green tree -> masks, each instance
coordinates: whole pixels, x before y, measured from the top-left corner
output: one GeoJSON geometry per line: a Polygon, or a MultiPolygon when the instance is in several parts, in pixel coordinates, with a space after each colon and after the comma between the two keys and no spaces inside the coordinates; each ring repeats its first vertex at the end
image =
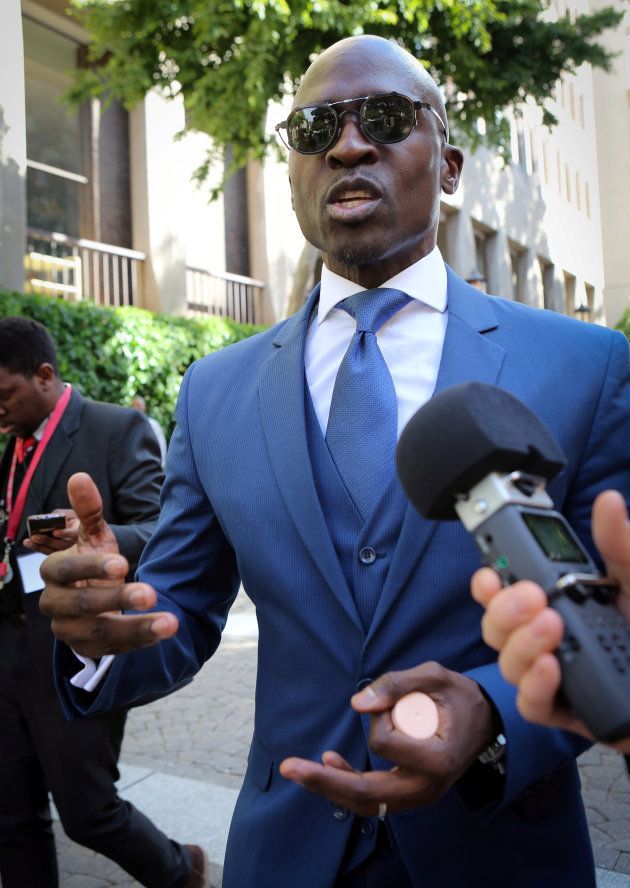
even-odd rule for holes
{"type": "Polygon", "coordinates": [[[73,0],[74,13],[94,38],[89,55],[95,66],[81,71],[70,96],[78,102],[92,95],[119,98],[129,108],[154,87],[161,87],[167,97],[183,96],[188,129],[207,133],[215,146],[196,175],[203,180],[212,162],[223,156],[228,145],[234,167],[242,166],[249,156],[262,157],[272,140],[265,136],[264,124],[268,103],[293,92],[312,56],[342,37],[369,32],[396,40],[421,59],[438,82],[447,85],[447,110],[461,140],[474,147],[479,141],[476,118],[485,118],[488,143],[505,152],[509,131],[502,111],[530,97],[541,107],[545,124],[553,125],[556,119],[544,105],[561,73],[574,71],[583,61],[608,70],[612,58],[597,40],[605,29],[617,25],[624,14],[610,7],[571,19],[568,14],[554,22],[544,15],[548,0],[73,0]]]}

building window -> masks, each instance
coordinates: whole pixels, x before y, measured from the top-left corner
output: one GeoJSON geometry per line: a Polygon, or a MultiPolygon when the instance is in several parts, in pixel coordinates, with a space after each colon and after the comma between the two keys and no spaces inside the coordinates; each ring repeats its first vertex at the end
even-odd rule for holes
{"type": "Polygon", "coordinates": [[[565,307],[565,313],[570,316],[575,316],[575,311],[576,305],[575,301],[576,287],[576,280],[575,276],[567,272],[564,272],[565,307]]]}
{"type": "Polygon", "coordinates": [[[575,188],[576,204],[578,211],[581,210],[581,206],[582,202],[581,199],[581,178],[578,170],[575,175],[575,188]]]}
{"type": "Polygon", "coordinates": [[[549,310],[555,310],[554,299],[554,266],[546,259],[539,257],[538,261],[540,270],[540,276],[542,284],[542,303],[544,307],[549,310]]]}
{"type": "Polygon", "coordinates": [[[568,162],[565,165],[565,176],[566,198],[568,202],[572,202],[572,196],[571,175],[570,168],[568,162]]]}
{"type": "Polygon", "coordinates": [[[488,292],[488,276],[489,258],[488,254],[489,246],[489,237],[493,237],[486,230],[473,225],[473,230],[475,246],[475,268],[470,270],[467,280],[471,283],[475,278],[475,286],[479,289],[488,292]]]}
{"type": "Polygon", "coordinates": [[[23,21],[24,40],[27,161],[27,217],[29,226],[76,236],[80,235],[85,207],[87,179],[83,161],[84,153],[81,136],[80,114],[62,102],[61,97],[70,84],[68,71],[77,66],[79,46],[76,42],[25,17],[23,21]]]}
{"type": "Polygon", "coordinates": [[[32,228],[61,233],[70,237],[90,239],[124,247],[131,247],[131,207],[128,114],[119,102],[113,100],[103,112],[97,99],[72,110],[61,98],[71,83],[71,70],[86,64],[86,51],[84,45],[25,16],[23,20],[25,72],[27,175],[27,224],[32,228]]]}
{"type": "Polygon", "coordinates": [[[516,301],[526,302],[526,274],[527,252],[523,247],[510,241],[509,250],[511,269],[512,299],[516,301]]]}
{"type": "Polygon", "coordinates": [[[582,129],[586,128],[585,127],[585,116],[584,99],[584,95],[580,94],[578,103],[579,117],[579,122],[582,129]]]}
{"type": "Polygon", "coordinates": [[[587,180],[585,183],[585,204],[586,214],[589,219],[591,218],[591,213],[590,190],[590,186],[587,180]]]}
{"type": "Polygon", "coordinates": [[[585,287],[586,305],[588,309],[588,319],[592,320],[594,319],[595,297],[595,289],[592,285],[585,283],[585,287]]]}

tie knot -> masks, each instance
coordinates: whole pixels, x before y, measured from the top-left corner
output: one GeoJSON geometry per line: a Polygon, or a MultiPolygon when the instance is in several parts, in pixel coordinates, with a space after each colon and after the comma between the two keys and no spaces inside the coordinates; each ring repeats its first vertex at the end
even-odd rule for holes
{"type": "Polygon", "coordinates": [[[22,463],[35,444],[35,437],[30,437],[28,438],[17,438],[15,445],[16,458],[19,463],[22,463]]]}
{"type": "Polygon", "coordinates": [[[337,307],[342,309],[351,315],[357,322],[357,331],[375,333],[389,319],[411,301],[411,297],[401,290],[390,288],[375,288],[357,293],[340,302],[337,307]]]}

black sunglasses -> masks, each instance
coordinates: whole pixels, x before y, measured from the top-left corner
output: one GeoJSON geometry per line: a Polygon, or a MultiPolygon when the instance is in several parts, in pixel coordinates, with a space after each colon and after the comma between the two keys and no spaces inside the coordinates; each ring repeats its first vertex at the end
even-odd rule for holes
{"type": "Polygon", "coordinates": [[[422,108],[429,110],[435,115],[448,142],[448,130],[440,116],[430,103],[414,100],[404,95],[393,92],[306,106],[292,110],[287,119],[276,125],[275,129],[285,145],[303,154],[315,154],[325,151],[332,146],[340,134],[343,116],[354,111],[344,106],[361,103],[353,113],[358,113],[360,129],[364,136],[376,142],[386,144],[400,142],[409,136],[416,124],[416,111],[422,108]],[[286,141],[280,132],[286,128],[286,141]]]}

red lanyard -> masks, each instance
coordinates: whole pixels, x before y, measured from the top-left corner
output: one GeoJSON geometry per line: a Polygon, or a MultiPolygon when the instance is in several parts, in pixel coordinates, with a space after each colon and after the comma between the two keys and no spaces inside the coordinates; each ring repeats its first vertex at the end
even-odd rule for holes
{"type": "Polygon", "coordinates": [[[15,540],[24,508],[30,483],[44,451],[54,432],[69,402],[72,390],[71,385],[67,385],[61,397],[57,402],[45,428],[43,435],[34,453],[19,489],[15,503],[13,505],[13,486],[18,454],[14,450],[7,488],[7,504],[9,515],[6,535],[5,539],[7,543],[11,543],[15,540]]]}

